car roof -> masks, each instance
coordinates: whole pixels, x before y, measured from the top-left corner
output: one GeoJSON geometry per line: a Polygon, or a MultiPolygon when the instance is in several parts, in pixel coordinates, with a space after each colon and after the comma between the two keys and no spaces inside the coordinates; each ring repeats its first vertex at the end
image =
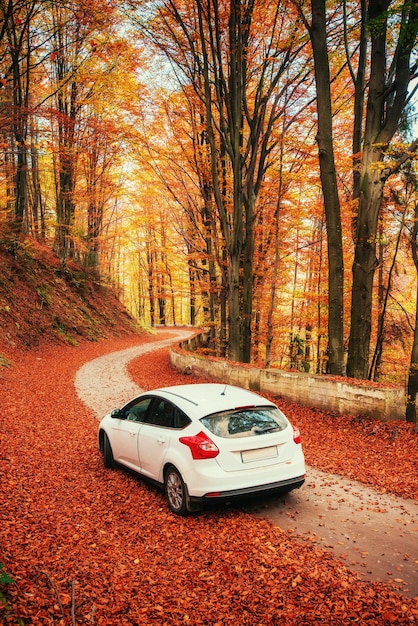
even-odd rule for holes
{"type": "Polygon", "coordinates": [[[193,384],[179,385],[161,388],[148,392],[173,401],[180,408],[191,417],[198,419],[206,415],[226,410],[251,406],[276,406],[275,404],[266,399],[254,392],[239,387],[221,383],[197,383],[193,384]]]}

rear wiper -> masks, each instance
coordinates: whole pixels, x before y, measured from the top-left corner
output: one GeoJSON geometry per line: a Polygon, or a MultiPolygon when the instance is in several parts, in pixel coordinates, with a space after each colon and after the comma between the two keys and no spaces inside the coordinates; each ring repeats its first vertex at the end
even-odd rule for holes
{"type": "Polygon", "coordinates": [[[279,429],[279,426],[277,425],[273,425],[275,426],[267,426],[263,427],[259,426],[254,426],[252,429],[252,431],[256,434],[263,434],[279,429]]]}

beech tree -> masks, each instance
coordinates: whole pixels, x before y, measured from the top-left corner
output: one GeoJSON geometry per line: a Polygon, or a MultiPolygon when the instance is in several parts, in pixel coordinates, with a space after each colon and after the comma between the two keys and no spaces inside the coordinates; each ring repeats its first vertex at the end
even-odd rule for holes
{"type": "Polygon", "coordinates": [[[2,116],[1,132],[4,138],[6,175],[7,181],[10,219],[17,231],[25,233],[29,232],[31,216],[29,207],[30,183],[29,171],[31,155],[29,150],[31,119],[31,84],[33,79],[34,61],[33,54],[42,36],[36,31],[36,22],[41,6],[37,0],[0,4],[0,13],[2,20],[0,35],[2,78],[1,84],[2,92],[1,102],[2,116]]]}
{"type": "MultiPolygon", "coordinates": [[[[98,106],[98,83],[102,88],[99,96],[103,97],[103,75],[119,62],[116,37],[110,37],[115,13],[107,0],[99,0],[90,6],[82,0],[67,3],[23,0],[18,2],[0,2],[1,25],[0,30],[0,129],[4,156],[0,163],[2,190],[6,198],[7,218],[17,234],[31,234],[45,239],[55,237],[55,250],[65,263],[66,258],[84,253],[87,244],[86,262],[91,265],[98,264],[98,245],[102,226],[104,202],[109,192],[105,188],[104,172],[114,165],[115,159],[111,160],[110,147],[114,141],[108,139],[110,126],[105,119],[114,105],[109,98],[105,116],[98,106]],[[81,179],[84,198],[76,195],[77,184],[81,179]],[[86,219],[80,218],[87,203],[86,219]]],[[[133,69],[135,56],[131,55],[128,66],[133,69]]],[[[122,132],[119,127],[114,136],[122,132]]]]}
{"type": "Polygon", "coordinates": [[[74,256],[74,247],[73,230],[75,215],[75,205],[74,196],[76,180],[77,150],[78,140],[77,133],[78,119],[82,105],[80,100],[77,73],[77,67],[81,62],[82,40],[78,32],[80,25],[75,21],[70,19],[71,14],[66,7],[55,1],[52,6],[52,17],[54,25],[53,51],[51,55],[53,74],[55,79],[57,115],[54,120],[57,126],[56,177],[56,187],[57,191],[56,204],[57,225],[55,232],[55,240],[54,249],[63,261],[74,256]]]}
{"type": "MultiPolygon", "coordinates": [[[[389,163],[389,149],[407,105],[416,89],[408,92],[408,87],[417,70],[416,45],[418,24],[416,3],[404,2],[393,11],[389,1],[372,0],[352,6],[344,2],[343,34],[346,48],[346,63],[352,77],[354,92],[352,143],[353,149],[353,197],[357,204],[354,219],[354,235],[355,255],[353,265],[350,332],[348,347],[347,375],[367,379],[369,371],[369,355],[372,321],[372,301],[375,270],[377,266],[376,250],[378,219],[385,183],[416,150],[417,142],[412,142],[399,157],[398,163],[389,163]]],[[[311,39],[315,60],[318,112],[318,138],[322,185],[327,222],[329,265],[329,324],[330,358],[335,364],[329,368],[332,373],[343,373],[343,272],[341,238],[341,222],[337,187],[336,164],[333,156],[334,144],[332,137],[332,111],[330,93],[331,76],[329,72],[328,55],[331,47],[327,41],[330,29],[324,0],[311,0],[311,23],[304,17],[311,39]]],[[[297,3],[299,11],[303,17],[303,4],[297,3]]],[[[333,5],[329,11],[329,16],[335,14],[333,5]]]]}
{"type": "Polygon", "coordinates": [[[326,219],[328,254],[328,333],[329,373],[340,375],[345,374],[344,353],[344,324],[343,303],[344,269],[340,207],[334,151],[332,120],[331,84],[327,42],[327,28],[326,5],[325,0],[311,0],[311,22],[298,7],[310,35],[314,58],[318,127],[317,137],[321,180],[326,219]]]}
{"type": "Polygon", "coordinates": [[[407,178],[407,189],[410,193],[411,200],[413,204],[413,218],[411,234],[411,246],[413,262],[417,273],[415,313],[415,321],[411,353],[408,376],[407,389],[406,416],[406,421],[417,424],[418,423],[416,402],[418,391],[418,208],[417,193],[418,187],[416,173],[411,172],[407,178]]]}
{"type": "MultiPolygon", "coordinates": [[[[388,157],[390,144],[397,131],[406,107],[416,89],[409,90],[411,81],[418,69],[416,51],[418,27],[418,3],[406,0],[393,9],[389,0],[369,0],[367,7],[361,3],[362,38],[368,35],[370,42],[370,69],[366,95],[367,103],[361,157],[359,161],[359,182],[354,188],[354,197],[358,203],[354,224],[355,257],[352,270],[353,274],[350,333],[348,349],[347,375],[357,378],[367,378],[369,370],[369,357],[372,322],[372,302],[374,277],[378,262],[376,256],[376,245],[378,238],[378,222],[384,187],[388,178],[399,170],[400,166],[417,151],[417,140],[413,141],[398,158],[396,162],[390,162],[388,157]]],[[[358,81],[355,91],[363,90],[363,81],[358,81]]]]}
{"type": "MultiPolygon", "coordinates": [[[[58,1],[51,4],[51,17],[53,25],[52,51],[50,56],[54,87],[55,114],[52,118],[53,131],[55,136],[56,194],[56,212],[57,220],[54,249],[63,261],[74,256],[75,248],[76,188],[83,125],[83,112],[94,93],[94,83],[100,73],[96,66],[96,76],[88,76],[83,69],[92,55],[96,53],[98,44],[94,38],[99,25],[98,7],[93,6],[89,9],[82,4],[66,6],[58,1]]],[[[90,207],[89,223],[89,232],[97,241],[100,211],[98,206],[90,207]],[[93,209],[96,219],[92,219],[93,209]]],[[[97,160],[92,146],[91,151],[90,167],[87,171],[88,180],[87,186],[91,185],[91,178],[97,160]]],[[[93,196],[90,188],[90,199],[93,196]]]]}
{"type": "Polygon", "coordinates": [[[226,355],[226,324],[216,322],[226,319],[225,280],[224,264],[222,259],[223,247],[218,234],[219,229],[214,221],[212,186],[210,182],[210,169],[208,165],[208,152],[207,135],[203,128],[200,102],[193,90],[184,86],[181,92],[162,96],[165,119],[165,130],[164,141],[161,136],[161,120],[157,118],[147,135],[145,142],[153,174],[158,177],[169,202],[173,226],[182,238],[187,253],[190,299],[190,325],[202,323],[210,329],[212,347],[216,347],[217,354],[226,355]],[[203,318],[197,315],[199,307],[203,313],[203,318]]]}
{"type": "Polygon", "coordinates": [[[207,207],[217,215],[212,221],[218,225],[225,253],[225,265],[228,308],[228,345],[230,359],[246,362],[250,360],[253,308],[253,287],[254,231],[257,217],[256,204],[275,143],[271,133],[281,115],[280,104],[286,73],[305,43],[300,38],[298,21],[289,19],[288,7],[280,2],[275,6],[249,1],[200,0],[193,5],[186,7],[175,0],[169,0],[152,6],[155,13],[154,21],[143,26],[181,74],[180,83],[186,81],[191,84],[201,102],[208,153],[212,203],[207,207]]]}

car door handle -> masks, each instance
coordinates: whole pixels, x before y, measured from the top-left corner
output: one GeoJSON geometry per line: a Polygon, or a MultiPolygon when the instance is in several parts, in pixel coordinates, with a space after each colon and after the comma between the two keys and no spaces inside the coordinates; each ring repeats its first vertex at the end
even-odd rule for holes
{"type": "Polygon", "coordinates": [[[166,439],[160,438],[158,438],[157,441],[157,443],[162,444],[166,443],[166,439]]]}
{"type": "Polygon", "coordinates": [[[135,436],[137,434],[136,431],[129,431],[130,436],[135,436]]]}

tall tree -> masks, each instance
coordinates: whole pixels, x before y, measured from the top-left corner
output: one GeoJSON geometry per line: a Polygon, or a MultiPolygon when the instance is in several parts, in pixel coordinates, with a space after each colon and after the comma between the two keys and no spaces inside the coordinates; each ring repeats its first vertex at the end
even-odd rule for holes
{"type": "Polygon", "coordinates": [[[406,421],[412,423],[418,424],[416,401],[418,392],[418,206],[417,195],[418,187],[416,173],[408,176],[407,188],[410,192],[414,210],[411,237],[411,244],[412,256],[417,275],[416,286],[415,321],[411,354],[409,367],[407,387],[406,421]]]}
{"type": "MultiPolygon", "coordinates": [[[[89,106],[93,99],[99,97],[97,84],[101,85],[102,75],[106,73],[108,65],[113,65],[112,58],[105,60],[110,48],[106,40],[111,37],[114,11],[108,0],[101,0],[93,4],[88,4],[82,0],[67,4],[57,1],[52,2],[50,11],[52,36],[51,40],[50,69],[53,87],[52,94],[54,105],[51,109],[52,131],[54,136],[55,162],[56,208],[55,249],[63,261],[74,256],[77,252],[75,227],[77,214],[77,203],[76,192],[81,170],[80,153],[90,152],[90,166],[87,170],[87,187],[90,203],[87,225],[87,239],[92,245],[90,261],[94,260],[97,252],[93,247],[97,244],[100,227],[102,207],[92,188],[100,179],[95,176],[94,169],[103,157],[97,150],[106,150],[106,142],[98,142],[99,133],[89,141],[87,127],[91,128],[101,120],[100,109],[94,112],[94,106],[89,106]]],[[[104,123],[99,129],[103,132],[104,123]]]]}
{"type": "Polygon", "coordinates": [[[9,98],[7,116],[9,127],[9,139],[11,147],[8,158],[12,174],[11,178],[13,182],[11,190],[13,197],[14,211],[13,220],[18,230],[26,233],[29,229],[29,164],[30,156],[28,146],[28,139],[30,124],[30,89],[32,72],[33,32],[32,23],[40,4],[35,0],[29,2],[19,2],[6,5],[2,2],[1,13],[4,18],[0,34],[0,42],[3,38],[7,43],[5,48],[4,69],[4,87],[11,86],[8,90],[9,98]]]}
{"type": "MultiPolygon", "coordinates": [[[[391,295],[393,279],[398,259],[398,254],[402,238],[405,228],[405,221],[409,203],[408,192],[406,195],[407,201],[404,200],[403,206],[399,216],[399,222],[398,233],[393,237],[394,241],[394,248],[387,278],[387,284],[383,285],[384,254],[383,253],[383,215],[381,215],[379,227],[379,273],[378,296],[379,312],[377,326],[377,334],[375,347],[370,367],[369,376],[370,380],[379,380],[385,334],[385,323],[387,312],[389,299],[391,295]]],[[[395,201],[400,204],[398,199],[395,201]]]]}
{"type": "Polygon", "coordinates": [[[73,257],[75,248],[74,241],[75,201],[74,195],[76,183],[79,137],[80,114],[83,106],[83,100],[80,93],[81,87],[78,72],[86,52],[83,48],[84,41],[87,35],[86,30],[86,20],[82,23],[72,9],[55,1],[52,5],[53,35],[53,50],[51,56],[52,68],[55,81],[56,107],[57,114],[54,119],[57,134],[56,145],[56,209],[57,223],[55,233],[55,250],[64,262],[69,258],[73,257]]]}
{"type": "MultiPolygon", "coordinates": [[[[367,16],[362,13],[362,20],[366,20],[370,39],[370,75],[368,84],[365,126],[360,167],[359,185],[354,188],[358,205],[355,221],[355,253],[353,268],[351,319],[347,367],[347,375],[357,378],[367,378],[369,367],[369,355],[372,324],[372,301],[374,276],[378,263],[376,256],[376,244],[378,237],[378,220],[386,181],[417,148],[417,141],[412,142],[396,165],[385,162],[390,143],[398,129],[400,121],[412,94],[409,90],[410,83],[417,70],[416,48],[418,28],[418,2],[406,0],[393,9],[389,0],[369,0],[367,16]]],[[[358,89],[362,88],[359,82],[358,89]]]]}
{"type": "Polygon", "coordinates": [[[300,11],[305,24],[309,32],[313,50],[315,74],[318,127],[317,137],[319,156],[320,172],[326,219],[328,255],[328,333],[329,373],[343,376],[345,372],[344,355],[344,268],[340,203],[338,191],[336,166],[334,154],[334,146],[332,121],[333,117],[331,97],[331,83],[327,41],[327,27],[326,4],[325,0],[311,0],[311,21],[300,11]]]}

